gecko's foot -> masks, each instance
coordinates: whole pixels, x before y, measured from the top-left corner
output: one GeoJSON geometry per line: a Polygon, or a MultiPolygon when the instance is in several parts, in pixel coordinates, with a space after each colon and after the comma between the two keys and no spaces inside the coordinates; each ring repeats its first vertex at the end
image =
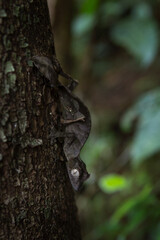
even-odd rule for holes
{"type": "Polygon", "coordinates": [[[69,120],[67,120],[66,118],[66,120],[62,118],[60,120],[61,123],[64,124],[68,124],[80,121],[84,121],[83,122],[85,121],[85,117],[84,116],[76,119],[71,120],[73,119],[69,120]]]}
{"type": "Polygon", "coordinates": [[[52,128],[51,133],[49,135],[49,139],[51,140],[52,144],[55,143],[56,139],[59,138],[57,139],[64,138],[71,137],[74,135],[71,133],[67,133],[60,131],[59,131],[54,128],[52,128]]]}
{"type": "Polygon", "coordinates": [[[73,79],[72,79],[70,83],[71,84],[68,84],[67,88],[72,92],[77,86],[79,83],[77,80],[73,79]]]}
{"type": "Polygon", "coordinates": [[[53,131],[53,128],[49,136],[50,140],[52,137],[53,139],[65,137],[65,133],[64,132],[60,132],[60,131],[54,129],[53,131]]]}
{"type": "Polygon", "coordinates": [[[48,137],[50,140],[51,145],[52,145],[56,142],[57,138],[65,137],[62,135],[65,133],[61,132],[54,127],[52,125],[49,136],[48,137]]]}

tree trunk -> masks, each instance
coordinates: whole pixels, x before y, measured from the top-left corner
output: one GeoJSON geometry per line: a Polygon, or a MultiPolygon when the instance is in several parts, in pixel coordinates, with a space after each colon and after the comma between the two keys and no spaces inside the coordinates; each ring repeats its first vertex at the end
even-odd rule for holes
{"type": "Polygon", "coordinates": [[[30,58],[35,55],[54,55],[54,45],[49,20],[47,5],[46,1],[30,0],[26,1],[22,0],[13,1],[3,0],[0,4],[0,56],[1,60],[0,69],[0,188],[0,238],[5,240],[10,239],[48,239],[77,240],[81,239],[79,223],[77,217],[77,210],[75,205],[74,194],[68,176],[63,155],[62,144],[57,140],[50,139],[51,129],[57,125],[59,120],[57,105],[57,97],[56,93],[51,95],[50,87],[46,86],[42,77],[32,65],[30,58]]]}

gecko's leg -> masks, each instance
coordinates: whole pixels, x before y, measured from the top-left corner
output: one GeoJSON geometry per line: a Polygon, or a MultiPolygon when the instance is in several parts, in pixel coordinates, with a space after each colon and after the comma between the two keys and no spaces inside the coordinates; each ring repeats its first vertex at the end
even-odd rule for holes
{"type": "Polygon", "coordinates": [[[51,133],[49,134],[49,138],[53,140],[54,138],[54,141],[57,137],[58,138],[72,137],[73,134],[71,133],[66,133],[63,131],[56,130],[54,127],[51,129],[51,133]]]}
{"type": "Polygon", "coordinates": [[[58,60],[54,55],[52,59],[53,61],[54,68],[57,73],[58,74],[67,79],[71,82],[70,83],[67,87],[70,91],[73,91],[78,84],[78,81],[74,79],[68,74],[64,72],[58,60]]]}
{"type": "Polygon", "coordinates": [[[60,138],[72,137],[74,135],[71,133],[72,134],[58,131],[54,133],[53,132],[48,136],[51,138],[55,138],[53,139],[60,138]]]}
{"type": "Polygon", "coordinates": [[[70,83],[71,84],[68,84],[67,88],[72,92],[76,87],[78,85],[78,81],[73,79],[72,79],[70,83]]]}
{"type": "Polygon", "coordinates": [[[68,74],[67,74],[64,72],[63,72],[62,68],[59,74],[70,81],[70,82],[67,87],[71,92],[75,89],[78,84],[78,81],[74,79],[68,74]]]}
{"type": "Polygon", "coordinates": [[[73,120],[67,120],[66,118],[66,120],[62,118],[60,120],[61,123],[64,124],[68,124],[80,121],[84,121],[83,122],[85,121],[85,117],[84,116],[73,120]]]}
{"type": "Polygon", "coordinates": [[[73,134],[71,133],[67,133],[59,131],[52,131],[49,136],[49,138],[52,146],[56,141],[57,138],[61,143],[61,140],[59,139],[72,138],[73,136],[73,134]]]}

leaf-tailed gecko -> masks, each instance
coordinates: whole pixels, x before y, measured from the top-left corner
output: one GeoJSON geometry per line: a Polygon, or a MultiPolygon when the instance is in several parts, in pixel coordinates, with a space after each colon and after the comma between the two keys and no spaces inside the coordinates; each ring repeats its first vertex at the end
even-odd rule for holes
{"type": "Polygon", "coordinates": [[[62,113],[61,123],[65,125],[64,141],[63,150],[67,160],[66,164],[69,177],[72,185],[77,192],[81,187],[86,179],[90,176],[87,171],[85,163],[80,159],[80,152],[88,137],[91,129],[91,119],[90,114],[88,109],[80,99],[72,93],[75,87],[77,86],[78,82],[70,77],[68,74],[64,73],[58,61],[54,55],[52,58],[41,56],[35,56],[31,59],[33,59],[34,64],[45,78],[49,80],[50,86],[57,91],[59,96],[62,113]],[[66,87],[60,83],[58,79],[58,75],[61,75],[66,78],[70,80],[70,84],[66,87]]]}

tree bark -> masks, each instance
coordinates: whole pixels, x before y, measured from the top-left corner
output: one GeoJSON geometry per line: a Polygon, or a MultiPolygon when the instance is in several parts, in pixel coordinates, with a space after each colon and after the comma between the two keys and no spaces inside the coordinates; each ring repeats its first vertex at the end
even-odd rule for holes
{"type": "Polygon", "coordinates": [[[3,0],[0,4],[0,56],[1,60],[0,69],[0,189],[0,239],[48,239],[77,240],[81,239],[80,231],[73,191],[67,174],[64,157],[62,149],[62,143],[57,140],[52,141],[50,138],[51,129],[57,126],[59,119],[57,104],[57,96],[55,92],[52,95],[50,88],[44,84],[44,80],[33,66],[30,58],[35,55],[54,55],[54,46],[49,19],[47,5],[46,1],[30,0],[26,1],[22,0],[12,1],[3,0]]]}

